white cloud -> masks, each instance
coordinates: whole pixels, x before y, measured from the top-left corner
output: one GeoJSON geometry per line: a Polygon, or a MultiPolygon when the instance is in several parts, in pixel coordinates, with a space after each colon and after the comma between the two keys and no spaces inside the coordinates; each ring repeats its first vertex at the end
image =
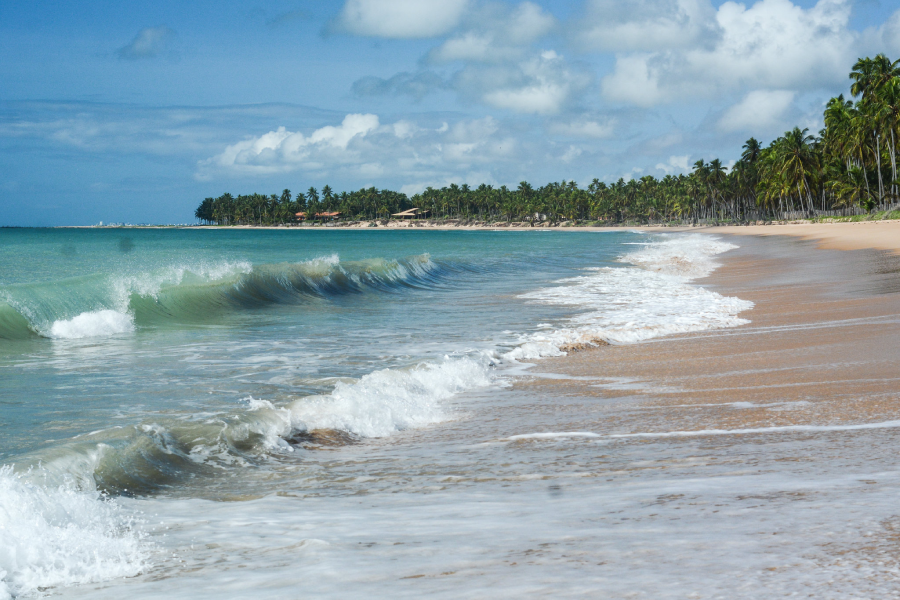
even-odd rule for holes
{"type": "Polygon", "coordinates": [[[325,174],[337,173],[351,177],[410,177],[418,180],[424,177],[449,177],[478,165],[516,164],[520,157],[521,144],[517,139],[502,133],[500,125],[493,117],[459,121],[441,128],[423,127],[408,120],[401,120],[389,125],[382,125],[376,115],[347,115],[341,125],[322,127],[309,134],[288,131],[285,127],[229,145],[217,155],[198,162],[196,178],[206,180],[218,176],[252,175],[261,176],[298,171],[325,174]]]}
{"type": "Polygon", "coordinates": [[[117,54],[121,59],[134,60],[154,58],[170,51],[176,36],[172,30],[164,26],[158,27],[148,27],[141,30],[131,42],[118,50],[117,54]]]}
{"type": "Polygon", "coordinates": [[[581,23],[576,35],[577,42],[584,47],[618,52],[680,48],[694,45],[698,40],[716,34],[715,10],[708,0],[640,0],[628,2],[617,0],[590,0],[587,4],[586,17],[581,23]]]}
{"type": "Polygon", "coordinates": [[[505,35],[510,41],[521,44],[528,44],[540,39],[548,34],[554,28],[556,21],[553,16],[543,11],[541,7],[531,2],[522,2],[504,21],[505,25],[504,30],[505,35]]]}
{"type": "Polygon", "coordinates": [[[586,88],[590,80],[586,74],[570,69],[561,57],[553,51],[544,51],[538,56],[517,64],[494,67],[469,66],[457,74],[454,83],[458,91],[494,107],[527,114],[554,114],[560,112],[572,96],[586,88]]]}
{"type": "Polygon", "coordinates": [[[691,170],[688,164],[689,159],[689,155],[685,155],[681,156],[670,156],[667,163],[658,163],[655,168],[667,174],[678,173],[685,173],[691,170]]]}
{"type": "Polygon", "coordinates": [[[445,63],[458,61],[496,63],[517,59],[523,56],[527,47],[550,33],[556,25],[555,18],[541,9],[538,5],[530,2],[524,2],[511,10],[501,10],[497,7],[489,7],[472,16],[469,26],[465,31],[443,43],[428,54],[427,58],[430,63],[445,63]]]}
{"type": "Polygon", "coordinates": [[[341,30],[358,35],[388,38],[427,38],[443,35],[454,29],[460,22],[468,6],[468,0],[347,0],[338,18],[337,24],[341,30]]]}
{"type": "MultiPolygon", "coordinates": [[[[525,114],[554,114],[559,112],[587,87],[593,77],[582,68],[572,68],[553,50],[538,50],[535,45],[553,31],[557,24],[556,19],[535,3],[526,1],[512,6],[496,3],[475,4],[462,20],[460,30],[427,53],[423,59],[424,64],[437,65],[463,63],[447,80],[431,70],[414,74],[403,72],[389,78],[365,77],[356,81],[351,88],[357,96],[390,95],[409,95],[420,100],[433,91],[452,89],[466,100],[525,114]]],[[[348,0],[344,11],[359,11],[360,6],[375,0],[348,0]]]]}
{"type": "Polygon", "coordinates": [[[781,124],[781,120],[786,111],[790,108],[796,94],[792,91],[782,90],[756,90],[747,94],[743,100],[729,108],[720,119],[718,123],[720,130],[728,132],[737,131],[748,131],[755,132],[769,130],[781,124]]]}
{"type": "Polygon", "coordinates": [[[623,173],[620,177],[627,182],[632,180],[638,175],[644,171],[644,169],[639,167],[633,167],[630,171],[623,173]]]}
{"type": "Polygon", "coordinates": [[[663,97],[659,89],[658,75],[651,73],[648,62],[653,55],[640,54],[638,55],[627,55],[618,57],[613,73],[603,78],[601,85],[603,95],[609,100],[623,102],[646,107],[652,106],[660,102],[663,97]]]}
{"type": "Polygon", "coordinates": [[[897,10],[878,30],[879,46],[884,49],[895,54],[900,52],[900,10],[897,10]]]}
{"type": "Polygon", "coordinates": [[[583,150],[571,144],[566,151],[560,158],[561,161],[565,163],[569,163],[576,159],[583,154],[583,150]]]}
{"type": "Polygon", "coordinates": [[[436,63],[445,63],[458,61],[473,62],[501,62],[516,58],[524,52],[521,48],[497,45],[493,34],[489,33],[468,31],[445,42],[428,55],[429,62],[436,63]]]}
{"type": "Polygon", "coordinates": [[[851,7],[847,0],[821,0],[807,11],[787,0],[762,0],[749,8],[728,1],[719,8],[717,19],[723,31],[722,39],[712,51],[694,50],[687,56],[696,73],[710,72],[717,73],[728,83],[759,82],[771,87],[786,87],[799,84],[813,85],[838,78],[845,81],[849,59],[853,60],[853,35],[848,29],[851,7]]]}
{"type": "Polygon", "coordinates": [[[289,171],[299,168],[315,169],[332,162],[356,162],[356,153],[348,147],[353,139],[363,137],[379,127],[378,116],[370,114],[351,114],[346,116],[340,126],[326,126],[312,132],[309,136],[289,131],[282,127],[255,138],[250,138],[226,147],[222,153],[199,163],[201,171],[217,169],[248,174],[267,174],[289,171]]]}
{"type": "Polygon", "coordinates": [[[687,48],[675,47],[655,52],[618,55],[615,70],[601,82],[604,96],[611,100],[646,106],[680,98],[691,98],[740,89],[809,89],[843,82],[854,58],[856,35],[848,29],[851,8],[849,0],[821,0],[812,8],[804,9],[787,0],[761,0],[750,6],[729,2],[722,3],[715,15],[717,35],[687,48]]]}
{"type": "Polygon", "coordinates": [[[393,124],[393,131],[395,136],[402,139],[412,137],[419,129],[415,123],[405,120],[400,120],[393,124]]]}
{"type": "Polygon", "coordinates": [[[617,122],[613,119],[604,120],[600,119],[583,118],[569,121],[561,121],[550,124],[548,128],[549,132],[560,136],[601,139],[609,138],[613,133],[617,122]]]}
{"type": "Polygon", "coordinates": [[[499,130],[499,124],[491,115],[480,119],[463,120],[456,123],[447,129],[446,140],[455,143],[478,143],[483,141],[494,134],[499,130]]]}

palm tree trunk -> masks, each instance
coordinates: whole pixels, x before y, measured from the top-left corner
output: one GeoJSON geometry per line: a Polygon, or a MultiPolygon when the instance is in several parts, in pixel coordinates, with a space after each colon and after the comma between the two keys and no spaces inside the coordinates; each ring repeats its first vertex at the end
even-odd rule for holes
{"type": "Polygon", "coordinates": [[[896,143],[894,130],[892,126],[890,129],[891,135],[891,144],[889,148],[889,152],[892,166],[892,175],[891,190],[892,202],[897,197],[896,183],[897,179],[896,156],[896,143]]]}
{"type": "Polygon", "coordinates": [[[881,168],[880,138],[880,136],[876,132],[875,136],[876,142],[876,160],[878,176],[879,192],[879,202],[882,207],[884,206],[884,192],[881,168]]]}

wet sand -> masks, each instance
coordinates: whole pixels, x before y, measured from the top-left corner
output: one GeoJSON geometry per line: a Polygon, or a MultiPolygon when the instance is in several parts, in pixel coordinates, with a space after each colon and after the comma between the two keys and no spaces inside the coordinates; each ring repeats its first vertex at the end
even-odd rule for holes
{"type": "MultiPolygon", "coordinates": [[[[722,258],[723,267],[706,279],[695,282],[720,293],[753,301],[756,307],[742,315],[752,323],[739,328],[674,337],[628,346],[603,347],[541,362],[536,370],[605,378],[618,382],[611,393],[622,397],[621,381],[630,381],[632,395],[644,397],[652,390],[644,405],[666,411],[664,429],[706,429],[848,424],[900,418],[900,293],[900,258],[878,251],[832,251],[815,249],[817,243],[787,238],[740,238],[734,241],[742,246],[722,258]],[[734,411],[733,403],[750,403],[760,407],[734,411]]],[[[591,393],[608,396],[609,392],[598,386],[591,393]]],[[[628,428],[647,428],[643,418],[628,428]]]]}
{"type": "MultiPolygon", "coordinates": [[[[900,474],[900,301],[900,256],[883,250],[821,250],[822,242],[794,237],[740,237],[733,240],[742,247],[720,257],[723,266],[710,277],[696,282],[720,293],[754,301],[756,307],[741,315],[752,322],[739,328],[671,337],[628,346],[605,346],[537,363],[534,378],[519,385],[535,395],[596,401],[590,419],[572,414],[569,431],[592,432],[610,453],[644,457],[620,465],[615,476],[658,482],[663,501],[679,505],[682,525],[660,530],[659,547],[676,548],[681,541],[702,538],[698,525],[706,520],[708,541],[695,556],[709,562],[699,570],[678,559],[684,570],[673,580],[696,580],[700,573],[715,573],[734,560],[732,548],[746,543],[749,535],[758,542],[744,560],[770,566],[736,569],[734,597],[780,597],[790,592],[812,597],[892,597],[900,592],[900,550],[898,546],[900,474]],[[709,521],[711,505],[731,514],[709,521]],[[753,512],[741,513],[740,506],[752,506],[753,512]],[[721,544],[721,563],[714,555],[721,544]]],[[[855,247],[861,240],[828,240],[831,247],[855,247]]],[[[707,590],[696,597],[725,597],[707,590]]]]}

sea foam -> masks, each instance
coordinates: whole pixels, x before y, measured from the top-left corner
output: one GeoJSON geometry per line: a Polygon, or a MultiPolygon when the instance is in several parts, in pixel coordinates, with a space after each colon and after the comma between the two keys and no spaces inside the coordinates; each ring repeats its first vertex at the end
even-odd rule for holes
{"type": "Polygon", "coordinates": [[[370,373],[354,383],[339,382],[329,395],[308,397],[293,402],[290,407],[292,427],[297,430],[338,429],[363,437],[382,437],[398,431],[425,426],[445,420],[447,416],[443,402],[458,393],[475,388],[488,386],[494,381],[489,361],[486,357],[448,358],[440,363],[425,363],[409,370],[397,370],[387,369],[370,373]]]}
{"type": "Polygon", "coordinates": [[[560,285],[524,294],[523,298],[549,304],[566,305],[584,311],[569,319],[569,326],[558,330],[537,332],[523,337],[521,345],[505,356],[512,359],[527,359],[563,355],[565,346],[573,344],[588,344],[601,341],[613,344],[633,343],[667,335],[738,326],[750,322],[737,315],[753,307],[752,302],[733,297],[727,297],[689,283],[695,279],[707,276],[718,266],[713,257],[736,247],[707,235],[695,234],[682,236],[657,236],[642,249],[622,256],[619,261],[636,265],[617,268],[590,268],[584,275],[559,281],[560,285]]]}
{"type": "Polygon", "coordinates": [[[31,595],[46,588],[106,580],[111,578],[137,575],[143,568],[147,559],[146,550],[130,519],[126,518],[114,502],[100,499],[99,494],[80,491],[71,486],[46,487],[29,482],[22,475],[14,474],[9,466],[0,467],[0,600],[31,595]]]}
{"type": "Polygon", "coordinates": [[[256,439],[260,450],[281,452],[294,450],[285,440],[297,433],[324,430],[337,430],[362,438],[384,437],[400,431],[424,427],[452,418],[445,402],[456,394],[500,382],[494,374],[491,358],[485,354],[471,357],[447,357],[440,363],[423,363],[409,369],[386,369],[370,373],[354,382],[338,382],[331,393],[300,398],[282,406],[277,406],[266,400],[246,398],[247,411],[229,426],[226,436],[232,445],[240,445],[247,440],[256,439]]]}
{"type": "Polygon", "coordinates": [[[75,339],[95,337],[108,337],[119,334],[128,333],[134,331],[134,321],[131,315],[113,310],[102,310],[93,312],[85,312],[69,320],[58,320],[53,323],[49,331],[49,337],[56,339],[75,339]]]}

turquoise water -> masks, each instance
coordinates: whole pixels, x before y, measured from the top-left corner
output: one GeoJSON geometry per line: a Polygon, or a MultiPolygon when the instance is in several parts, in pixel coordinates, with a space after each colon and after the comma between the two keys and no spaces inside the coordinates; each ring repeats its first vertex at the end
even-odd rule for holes
{"type": "Polygon", "coordinates": [[[544,232],[123,230],[28,230],[0,229],[0,400],[0,461],[22,463],[48,452],[55,454],[71,437],[112,426],[130,429],[153,421],[195,419],[198,414],[228,415],[242,409],[241,400],[252,396],[276,403],[330,391],[337,379],[357,379],[376,370],[408,368],[423,361],[516,345],[521,336],[566,316],[573,311],[535,304],[516,297],[583,268],[610,265],[621,249],[618,243],[638,236],[626,233],[609,234],[544,232]],[[68,329],[61,324],[105,312],[121,319],[110,324],[99,317],[68,329]]]}
{"type": "MultiPolygon", "coordinates": [[[[341,583],[351,577],[358,595],[395,564],[394,551],[359,545],[358,532],[369,531],[379,539],[404,534],[402,545],[424,535],[449,553],[468,551],[469,530],[484,538],[495,523],[516,531],[516,518],[481,514],[481,502],[517,493],[508,481],[541,481],[544,464],[566,470],[579,463],[550,449],[537,451],[527,463],[496,447],[497,432],[527,433],[544,429],[547,416],[576,432],[592,409],[568,415],[560,398],[535,397],[513,384],[527,376],[527,361],[564,354],[570,344],[628,344],[666,335],[740,325],[750,302],[721,296],[690,283],[715,269],[714,256],[733,247],[706,236],[651,236],[632,232],[488,231],[72,229],[46,230],[0,229],[0,600],[55,594],[78,597],[187,597],[183,582],[192,581],[190,597],[296,597],[300,565],[326,595],[345,597],[341,583]],[[315,563],[308,553],[333,543],[331,557],[315,563]],[[440,490],[456,490],[437,505],[427,499],[440,490]],[[301,540],[273,545],[273,532],[301,540]]],[[[543,488],[531,486],[514,500],[538,507],[545,497],[543,488]]],[[[536,526],[556,518],[538,510],[536,526]]]]}

